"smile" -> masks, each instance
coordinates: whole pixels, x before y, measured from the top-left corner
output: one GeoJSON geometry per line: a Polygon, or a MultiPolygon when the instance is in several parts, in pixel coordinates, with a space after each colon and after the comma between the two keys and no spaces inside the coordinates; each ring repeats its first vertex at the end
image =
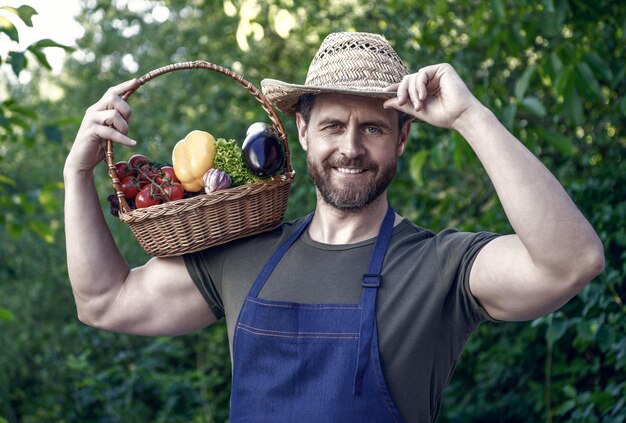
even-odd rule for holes
{"type": "Polygon", "coordinates": [[[349,168],[337,167],[336,170],[342,173],[351,174],[355,174],[362,173],[366,170],[358,168],[349,168]]]}

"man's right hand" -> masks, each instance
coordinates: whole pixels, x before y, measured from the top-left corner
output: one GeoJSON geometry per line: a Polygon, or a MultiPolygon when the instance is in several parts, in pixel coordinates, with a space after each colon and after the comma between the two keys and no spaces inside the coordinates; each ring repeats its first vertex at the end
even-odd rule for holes
{"type": "Polygon", "coordinates": [[[182,257],[152,258],[145,265],[131,269],[117,247],[104,218],[93,176],[93,170],[104,157],[106,139],[129,147],[137,144],[127,136],[131,110],[127,102],[122,99],[123,94],[136,87],[137,80],[130,80],[109,89],[101,99],[87,110],[73,145],[66,160],[64,172],[65,188],[65,227],[68,273],[75,299],[79,319],[89,325],[113,331],[146,335],[178,335],[199,329],[215,321],[215,317],[189,275],[182,257]]]}
{"type": "Polygon", "coordinates": [[[137,80],[133,79],[110,88],[100,100],[87,109],[76,137],[65,164],[65,174],[91,173],[98,163],[104,159],[104,141],[109,140],[127,146],[134,146],[137,142],[128,137],[128,130],[131,113],[131,109],[127,102],[121,98],[123,94],[137,86],[137,80]]]}

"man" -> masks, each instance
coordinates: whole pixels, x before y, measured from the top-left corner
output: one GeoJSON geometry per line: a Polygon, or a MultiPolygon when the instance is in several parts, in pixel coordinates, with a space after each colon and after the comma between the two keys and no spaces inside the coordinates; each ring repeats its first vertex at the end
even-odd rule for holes
{"type": "Polygon", "coordinates": [[[110,89],[86,114],[65,166],[68,269],[80,319],[87,324],[116,331],[148,335],[177,335],[198,330],[225,316],[233,361],[232,421],[396,421],[419,422],[436,420],[442,395],[469,334],[482,322],[528,320],[556,310],[578,293],[604,266],[603,248],[596,234],[549,171],[479,103],[449,64],[429,65],[411,75],[383,36],[364,33],[338,33],[327,36],[312,62],[304,86],[269,79],[262,82],[264,93],[282,111],[295,115],[300,143],[307,154],[307,167],[318,193],[315,213],[272,231],[182,257],[152,259],[142,267],[130,269],[120,254],[105,223],[93,183],[93,169],[102,158],[101,145],[105,138],[126,146],[136,145],[127,135],[131,108],[119,97],[136,82],[129,81],[110,89]],[[413,117],[425,123],[458,131],[477,154],[493,183],[515,233],[501,236],[488,233],[432,232],[418,227],[394,213],[387,200],[386,188],[394,176],[397,158],[403,153],[413,117]]]}

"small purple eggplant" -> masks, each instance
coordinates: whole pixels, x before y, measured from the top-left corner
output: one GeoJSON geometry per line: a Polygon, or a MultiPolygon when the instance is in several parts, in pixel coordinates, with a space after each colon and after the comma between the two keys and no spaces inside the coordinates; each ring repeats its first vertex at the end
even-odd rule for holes
{"type": "Polygon", "coordinates": [[[231,184],[231,179],[229,175],[225,172],[216,168],[212,168],[205,173],[203,177],[203,183],[206,193],[211,193],[215,191],[230,188],[231,184]]]}

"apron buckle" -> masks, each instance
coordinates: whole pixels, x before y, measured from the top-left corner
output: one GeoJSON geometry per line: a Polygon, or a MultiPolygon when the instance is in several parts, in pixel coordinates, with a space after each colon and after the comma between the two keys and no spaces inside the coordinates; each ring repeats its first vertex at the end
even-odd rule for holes
{"type": "Polygon", "coordinates": [[[382,277],[382,274],[371,274],[367,273],[363,275],[363,287],[368,288],[379,288],[382,277]]]}

